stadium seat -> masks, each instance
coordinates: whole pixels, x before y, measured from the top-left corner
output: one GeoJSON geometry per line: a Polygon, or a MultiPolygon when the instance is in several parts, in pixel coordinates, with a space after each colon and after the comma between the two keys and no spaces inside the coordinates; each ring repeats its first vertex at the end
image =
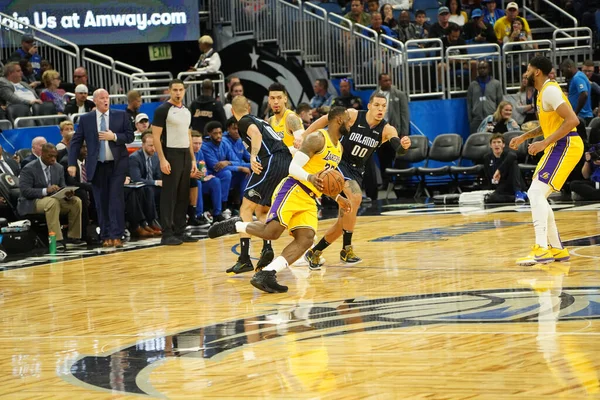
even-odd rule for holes
{"type": "Polygon", "coordinates": [[[13,129],[13,127],[11,121],[7,120],[0,120],[0,131],[13,129]]]}
{"type": "Polygon", "coordinates": [[[591,144],[595,144],[600,143],[600,117],[596,117],[590,122],[589,126],[590,130],[588,138],[588,143],[591,144]]]}
{"type": "Polygon", "coordinates": [[[491,133],[474,133],[468,137],[464,144],[458,166],[450,166],[450,172],[453,176],[460,192],[460,186],[458,186],[458,180],[459,176],[476,175],[480,174],[484,168],[483,164],[481,163],[484,157],[490,150],[489,142],[492,135],[491,133]],[[460,163],[464,160],[471,160],[475,165],[467,166],[461,166],[460,163]]]}
{"type": "MultiPolygon", "coordinates": [[[[7,107],[6,111],[8,118],[14,127],[15,124],[15,120],[20,117],[27,117],[31,116],[30,106],[23,104],[12,104],[7,107]]],[[[19,127],[30,127],[35,126],[35,121],[31,120],[20,122],[19,127]]]]}
{"type": "MultiPolygon", "coordinates": [[[[463,141],[461,136],[453,133],[439,135],[435,138],[431,147],[427,158],[425,167],[418,167],[417,170],[418,174],[423,177],[428,176],[442,176],[449,175],[450,171],[450,166],[448,165],[437,167],[430,167],[429,165],[430,161],[445,162],[453,162],[460,158],[462,145],[463,141]]],[[[428,198],[431,197],[425,184],[424,190],[428,198]]]]}
{"type": "MultiPolygon", "coordinates": [[[[413,164],[421,162],[425,160],[427,156],[429,144],[429,139],[425,136],[416,136],[410,136],[411,141],[411,145],[406,154],[396,158],[404,162],[413,164]]],[[[395,179],[402,178],[409,178],[417,175],[417,167],[410,167],[408,168],[399,169],[393,168],[386,168],[385,173],[390,176],[390,180],[388,184],[386,195],[386,199],[388,199],[390,191],[399,183],[395,179]]]]}
{"type": "MultiPolygon", "coordinates": [[[[32,112],[33,116],[41,116],[56,115],[57,113],[56,107],[54,103],[50,102],[45,102],[41,104],[32,104],[32,112]]],[[[53,119],[45,119],[36,121],[37,126],[58,125],[59,123],[59,118],[53,119]]]]}
{"type": "Polygon", "coordinates": [[[24,148],[16,151],[15,154],[20,157],[20,160],[22,160],[32,154],[32,152],[31,148],[24,148]]]}
{"type": "MultiPolygon", "coordinates": [[[[415,0],[413,3],[413,10],[420,10],[433,9],[438,10],[440,6],[438,0],[415,0]]],[[[436,15],[436,22],[437,20],[437,13],[436,15]]]]}
{"type": "Polygon", "coordinates": [[[536,169],[539,158],[541,158],[541,154],[537,154],[536,156],[531,156],[528,152],[528,147],[531,143],[543,140],[544,138],[543,136],[539,136],[530,141],[526,141],[520,145],[518,151],[519,159],[522,159],[524,156],[524,162],[518,162],[519,169],[523,175],[527,177],[531,175],[536,169]]]}

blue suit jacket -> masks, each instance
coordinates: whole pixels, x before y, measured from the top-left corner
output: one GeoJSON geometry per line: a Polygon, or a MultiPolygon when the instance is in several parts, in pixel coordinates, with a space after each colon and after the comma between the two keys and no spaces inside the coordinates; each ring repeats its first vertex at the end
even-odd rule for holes
{"type": "MultiPolygon", "coordinates": [[[[81,116],[78,127],[70,143],[69,158],[69,166],[76,166],[82,142],[86,141],[88,152],[86,159],[86,166],[87,178],[90,182],[93,180],[98,160],[100,144],[96,116],[96,111],[91,111],[81,116]]],[[[134,140],[134,136],[128,116],[124,111],[109,109],[109,129],[116,134],[117,138],[116,142],[110,140],[109,145],[114,158],[114,175],[126,175],[129,171],[129,156],[126,144],[130,143],[134,140]]]]}
{"type": "MultiPolygon", "coordinates": [[[[19,215],[23,216],[35,213],[35,200],[43,198],[43,189],[47,188],[48,184],[40,162],[38,159],[27,164],[22,170],[19,177],[20,196],[17,208],[19,215]]],[[[63,167],[58,162],[50,166],[51,184],[57,185],[62,188],[66,186],[63,167]]]]}
{"type": "Polygon", "coordinates": [[[160,162],[156,153],[151,157],[153,180],[146,180],[147,174],[146,161],[143,149],[140,149],[130,155],[129,168],[129,175],[132,182],[142,182],[148,185],[154,185],[154,181],[158,180],[162,180],[162,173],[160,169],[160,162]]]}

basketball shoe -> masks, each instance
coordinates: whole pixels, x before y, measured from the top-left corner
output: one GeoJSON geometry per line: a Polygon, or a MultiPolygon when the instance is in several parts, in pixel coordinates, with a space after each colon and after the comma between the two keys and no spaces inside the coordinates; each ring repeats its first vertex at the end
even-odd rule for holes
{"type": "Polygon", "coordinates": [[[567,249],[565,248],[560,249],[549,246],[549,249],[551,253],[554,258],[554,261],[563,262],[567,261],[570,259],[570,255],[567,249]]]}
{"type": "Polygon", "coordinates": [[[256,271],[260,271],[265,267],[271,263],[271,262],[274,258],[274,252],[272,248],[264,248],[261,250],[259,262],[257,262],[256,271]]]}
{"type": "Polygon", "coordinates": [[[235,265],[232,267],[226,270],[226,273],[231,274],[239,274],[241,273],[254,271],[254,267],[251,260],[249,259],[245,260],[240,257],[239,257],[235,265]]]}
{"type": "Polygon", "coordinates": [[[256,273],[252,278],[250,282],[253,286],[262,291],[269,293],[283,293],[288,291],[288,286],[279,285],[276,279],[276,271],[264,271],[264,270],[256,273]]]}
{"type": "Polygon", "coordinates": [[[353,246],[352,245],[348,245],[343,248],[340,253],[340,260],[348,264],[356,264],[362,261],[362,259],[355,254],[353,250],[353,246]]]}
{"type": "Polygon", "coordinates": [[[318,250],[314,251],[310,249],[305,253],[304,258],[307,262],[310,270],[321,270],[322,264],[323,266],[323,260],[322,262],[321,257],[322,251],[318,250]]]}
{"type": "Polygon", "coordinates": [[[531,252],[525,257],[517,259],[516,262],[517,265],[528,266],[539,264],[545,264],[553,262],[555,260],[550,250],[537,245],[533,246],[531,252]]]}

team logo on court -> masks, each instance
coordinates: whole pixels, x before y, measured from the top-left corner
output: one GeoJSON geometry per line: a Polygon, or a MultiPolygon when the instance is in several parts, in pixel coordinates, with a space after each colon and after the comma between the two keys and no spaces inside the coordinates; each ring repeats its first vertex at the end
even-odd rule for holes
{"type": "Polygon", "coordinates": [[[284,305],[264,314],[192,329],[179,333],[140,341],[130,346],[93,355],[84,356],[65,366],[77,380],[84,384],[109,391],[160,396],[151,386],[144,386],[145,378],[138,379],[139,374],[150,375],[152,369],[170,358],[182,357],[203,358],[208,369],[228,352],[237,351],[282,337],[295,341],[326,340],[330,337],[385,330],[399,330],[405,328],[419,326],[424,330],[435,325],[440,333],[439,326],[457,324],[532,323],[538,326],[540,331],[547,328],[547,324],[567,324],[571,321],[576,321],[600,319],[600,287],[577,287],[561,289],[560,284],[521,282],[524,288],[443,293],[373,299],[352,299],[312,304],[284,305]]]}

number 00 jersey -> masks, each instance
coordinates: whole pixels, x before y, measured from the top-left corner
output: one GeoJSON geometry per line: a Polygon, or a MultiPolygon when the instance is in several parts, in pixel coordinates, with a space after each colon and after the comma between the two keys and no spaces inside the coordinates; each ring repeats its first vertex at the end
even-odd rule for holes
{"type": "Polygon", "coordinates": [[[274,153],[282,151],[290,152],[284,144],[281,137],[273,129],[268,123],[252,115],[246,115],[239,120],[238,127],[240,136],[245,144],[251,152],[252,140],[248,134],[248,130],[251,125],[256,125],[262,136],[262,142],[258,156],[259,160],[264,160],[274,153]]]}
{"type": "MultiPolygon", "coordinates": [[[[328,131],[322,129],[318,131],[325,137],[325,144],[322,150],[314,154],[304,166],[304,169],[310,174],[315,174],[325,169],[335,169],[341,160],[343,149],[341,143],[333,144],[328,131]]],[[[319,197],[322,195],[322,192],[318,191],[313,184],[307,181],[300,182],[307,187],[319,197]]]]}
{"type": "Polygon", "coordinates": [[[372,154],[382,142],[383,138],[383,130],[387,122],[384,118],[377,126],[372,128],[368,125],[366,117],[367,111],[359,111],[354,125],[350,129],[350,133],[341,139],[343,147],[343,161],[352,165],[358,168],[364,168],[366,162],[372,154]]]}

